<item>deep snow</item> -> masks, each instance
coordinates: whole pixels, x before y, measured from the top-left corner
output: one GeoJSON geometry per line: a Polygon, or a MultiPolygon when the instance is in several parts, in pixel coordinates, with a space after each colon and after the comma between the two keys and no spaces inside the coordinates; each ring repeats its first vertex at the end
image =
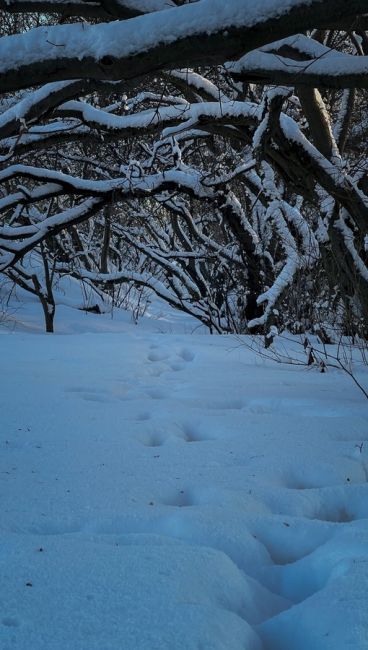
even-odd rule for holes
{"type": "Polygon", "coordinates": [[[1,650],[228,650],[365,650],[368,646],[368,430],[366,401],[345,373],[274,364],[256,356],[232,337],[212,337],[195,330],[197,323],[172,312],[158,318],[157,307],[135,327],[130,317],[116,311],[115,316],[86,314],[70,307],[76,297],[57,309],[56,335],[42,335],[41,308],[23,296],[0,328],[2,371],[0,449],[1,540],[0,643],[1,650]]]}

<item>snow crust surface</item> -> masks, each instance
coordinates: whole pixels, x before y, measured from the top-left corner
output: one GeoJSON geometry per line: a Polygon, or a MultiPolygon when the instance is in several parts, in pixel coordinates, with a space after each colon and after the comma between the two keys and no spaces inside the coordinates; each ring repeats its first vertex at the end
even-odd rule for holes
{"type": "Polygon", "coordinates": [[[24,300],[0,328],[2,371],[0,442],[0,488],[2,511],[0,526],[0,646],[2,650],[196,650],[347,650],[364,650],[368,643],[368,432],[366,403],[347,376],[331,370],[324,374],[296,366],[278,365],[259,358],[233,338],[194,333],[195,323],[176,314],[159,314],[157,306],[135,326],[128,317],[87,314],[73,308],[79,303],[75,292],[66,287],[72,297],[58,305],[55,335],[43,335],[39,305],[24,300]]]}

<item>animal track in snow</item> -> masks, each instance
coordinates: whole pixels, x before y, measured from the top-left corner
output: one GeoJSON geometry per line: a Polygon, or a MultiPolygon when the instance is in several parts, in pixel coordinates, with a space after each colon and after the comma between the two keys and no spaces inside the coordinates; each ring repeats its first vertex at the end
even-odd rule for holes
{"type": "Polygon", "coordinates": [[[160,367],[154,366],[154,369],[151,370],[149,374],[153,377],[160,377],[163,373],[165,369],[163,369],[160,367]]]}
{"type": "Polygon", "coordinates": [[[188,424],[176,426],[168,431],[150,433],[149,431],[139,436],[139,439],[144,446],[153,447],[161,446],[165,444],[169,441],[171,442],[184,443],[193,443],[206,442],[211,440],[210,436],[201,433],[195,426],[188,424]]]}
{"type": "Polygon", "coordinates": [[[274,566],[281,567],[293,564],[298,562],[312,553],[319,545],[318,543],[315,548],[307,551],[294,549],[292,550],[287,547],[289,546],[283,547],[279,544],[275,544],[269,541],[267,542],[260,540],[263,545],[267,551],[271,559],[274,566]]]}
{"type": "Polygon", "coordinates": [[[186,366],[182,363],[174,362],[170,365],[171,370],[175,371],[175,372],[183,370],[185,367],[186,366]]]}
{"type": "Polygon", "coordinates": [[[195,355],[190,349],[184,348],[178,353],[178,355],[182,360],[186,362],[190,362],[194,360],[195,356],[195,355]]]}
{"type": "Polygon", "coordinates": [[[268,516],[262,520],[256,520],[252,526],[252,531],[255,537],[264,547],[267,551],[274,565],[278,565],[282,566],[295,563],[314,552],[318,547],[328,541],[333,534],[332,528],[319,521],[311,520],[306,520],[302,517],[296,517],[285,514],[283,515],[272,515],[268,516]]]}
{"type": "Polygon", "coordinates": [[[322,521],[333,523],[347,523],[355,520],[354,515],[350,512],[343,506],[339,506],[331,510],[327,509],[323,507],[318,511],[314,515],[312,518],[322,521]]]}
{"type": "Polygon", "coordinates": [[[197,429],[194,425],[189,424],[185,424],[181,426],[185,442],[192,443],[203,442],[213,440],[209,435],[204,434],[197,429]]]}
{"type": "Polygon", "coordinates": [[[332,488],[327,491],[320,494],[320,502],[313,513],[309,517],[317,520],[335,523],[346,523],[368,518],[368,486],[357,485],[355,486],[348,486],[335,491],[332,488]]]}
{"type": "Polygon", "coordinates": [[[157,362],[164,361],[169,358],[168,357],[167,353],[157,350],[158,351],[154,351],[150,352],[147,358],[149,362],[157,362]]]}
{"type": "Polygon", "coordinates": [[[190,349],[186,348],[181,349],[177,354],[177,359],[170,359],[170,354],[168,354],[166,350],[160,349],[160,347],[154,344],[150,346],[150,351],[147,357],[147,361],[154,365],[150,373],[153,377],[160,377],[165,371],[170,370],[177,372],[185,369],[186,364],[194,360],[195,356],[193,352],[190,349]]]}
{"type": "Polygon", "coordinates": [[[164,434],[160,433],[156,432],[158,433],[147,433],[144,437],[143,435],[140,439],[143,445],[149,447],[157,447],[162,446],[167,438],[168,437],[164,434]]]}
{"type": "Polygon", "coordinates": [[[277,556],[277,552],[284,553],[281,542],[281,538],[272,539],[272,533],[268,535],[268,543],[266,547],[275,565],[262,566],[260,580],[268,589],[292,601],[292,605],[299,604],[316,593],[324,589],[331,581],[344,575],[349,572],[351,564],[355,564],[358,558],[364,556],[367,545],[367,533],[362,531],[358,536],[348,528],[342,529],[327,536],[323,534],[327,527],[322,524],[314,524],[308,535],[308,540],[304,533],[304,540],[300,535],[302,529],[296,531],[296,538],[292,526],[289,531],[290,537],[288,541],[285,536],[284,545],[292,551],[289,559],[283,555],[281,559],[277,556]],[[297,558],[293,557],[293,551],[295,547],[304,546],[306,542],[310,543],[312,539],[314,547],[304,548],[305,553],[297,558]],[[276,553],[273,550],[276,545],[276,553]]]}
{"type": "Polygon", "coordinates": [[[304,461],[303,465],[298,468],[290,467],[284,476],[285,486],[291,490],[308,490],[330,488],[340,488],[343,486],[363,485],[367,483],[368,475],[365,459],[358,456],[353,452],[337,458],[335,464],[332,459],[330,463],[320,464],[319,465],[304,461]],[[342,458],[344,460],[343,469],[341,462],[342,458]]]}
{"type": "MultiPolygon", "coordinates": [[[[343,524],[368,518],[368,483],[354,483],[346,482],[345,484],[322,487],[298,489],[292,489],[288,488],[278,495],[276,510],[274,514],[299,520],[301,519],[329,524],[343,524]]],[[[270,497],[270,506],[272,510],[274,499],[270,497]]]]}

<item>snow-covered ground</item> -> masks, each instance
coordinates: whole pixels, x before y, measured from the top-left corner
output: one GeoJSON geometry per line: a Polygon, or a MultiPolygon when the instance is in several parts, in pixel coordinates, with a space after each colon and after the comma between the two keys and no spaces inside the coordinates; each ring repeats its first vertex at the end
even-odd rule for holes
{"type": "Polygon", "coordinates": [[[0,650],[362,650],[368,648],[368,437],[367,402],[346,374],[277,364],[258,357],[232,337],[212,337],[196,330],[196,323],[169,311],[164,318],[158,307],[135,326],[129,316],[86,314],[66,305],[57,308],[56,335],[42,335],[41,308],[23,296],[22,302],[12,304],[7,321],[0,328],[2,386],[1,390],[0,465],[1,532],[0,650]]]}

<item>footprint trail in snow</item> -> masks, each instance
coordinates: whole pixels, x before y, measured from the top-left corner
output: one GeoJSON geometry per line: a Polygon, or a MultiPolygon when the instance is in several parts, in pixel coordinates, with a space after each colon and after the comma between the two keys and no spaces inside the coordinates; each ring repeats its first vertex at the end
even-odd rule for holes
{"type": "Polygon", "coordinates": [[[23,650],[121,650],[245,650],[363,650],[368,647],[368,594],[368,430],[365,404],[343,376],[315,374],[296,368],[262,364],[227,337],[123,334],[61,336],[53,338],[22,335],[2,337],[4,374],[8,379],[1,396],[1,410],[7,414],[1,428],[0,485],[2,504],[0,561],[2,578],[0,648],[23,650]]]}

